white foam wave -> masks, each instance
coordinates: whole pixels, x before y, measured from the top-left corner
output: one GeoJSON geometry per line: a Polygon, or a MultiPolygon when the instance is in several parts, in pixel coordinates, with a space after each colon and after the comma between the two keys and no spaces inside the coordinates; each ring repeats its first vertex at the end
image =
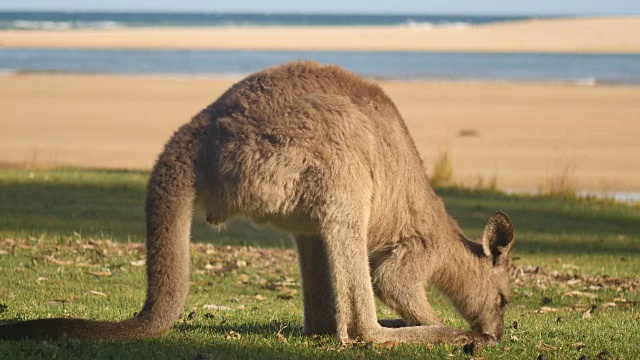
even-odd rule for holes
{"type": "Polygon", "coordinates": [[[118,28],[127,27],[126,24],[120,22],[112,21],[104,21],[88,22],[84,22],[80,21],[75,23],[75,27],[78,28],[82,28],[105,29],[111,29],[118,28]]]}
{"type": "Polygon", "coordinates": [[[73,25],[72,22],[40,21],[17,20],[13,22],[11,28],[21,30],[66,30],[71,29],[73,25]]]}
{"type": "Polygon", "coordinates": [[[9,76],[14,75],[18,73],[15,69],[4,68],[0,68],[0,76],[9,76]]]}
{"type": "Polygon", "coordinates": [[[471,23],[461,22],[417,22],[411,19],[410,19],[400,26],[407,27],[414,29],[426,29],[447,28],[463,30],[469,28],[473,25],[471,23]]]}
{"type": "Polygon", "coordinates": [[[126,24],[114,21],[94,21],[90,22],[82,21],[42,21],[20,20],[15,20],[8,24],[7,28],[17,30],[59,30],[80,29],[84,28],[93,29],[109,29],[125,27],[126,24]]]}
{"type": "Polygon", "coordinates": [[[586,77],[588,78],[578,79],[574,83],[580,86],[588,86],[588,87],[592,86],[596,86],[598,82],[596,78],[592,77],[586,77]]]}
{"type": "Polygon", "coordinates": [[[178,72],[172,73],[165,73],[160,72],[156,73],[142,73],[124,74],[126,75],[134,77],[140,76],[145,77],[161,78],[178,79],[205,79],[228,80],[239,80],[244,78],[250,74],[250,72],[246,73],[240,72],[208,73],[182,73],[178,72]]]}

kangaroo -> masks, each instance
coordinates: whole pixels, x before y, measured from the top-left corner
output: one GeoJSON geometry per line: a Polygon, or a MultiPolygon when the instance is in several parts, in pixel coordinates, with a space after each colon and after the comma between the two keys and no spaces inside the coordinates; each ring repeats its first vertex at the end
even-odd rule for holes
{"type": "Polygon", "coordinates": [[[259,223],[268,222],[292,234],[297,244],[303,289],[305,334],[335,334],[340,341],[446,343],[491,342],[502,338],[504,310],[510,296],[506,262],[514,241],[514,228],[508,217],[499,211],[489,219],[480,243],[467,239],[430,186],[420,156],[396,106],[378,86],[336,66],[324,66],[310,62],[294,62],[258,72],[237,83],[174,134],[158,157],[149,180],[146,199],[147,297],[142,310],[133,318],[115,322],[67,318],[27,320],[0,326],[0,339],[35,338],[138,339],[164,335],[183,312],[188,292],[190,226],[195,205],[205,208],[207,222],[217,226],[234,215],[244,215],[259,223]],[[428,302],[425,286],[431,284],[445,293],[471,326],[471,331],[443,326],[428,302]],[[377,320],[374,294],[398,312],[404,320],[377,320]]]}

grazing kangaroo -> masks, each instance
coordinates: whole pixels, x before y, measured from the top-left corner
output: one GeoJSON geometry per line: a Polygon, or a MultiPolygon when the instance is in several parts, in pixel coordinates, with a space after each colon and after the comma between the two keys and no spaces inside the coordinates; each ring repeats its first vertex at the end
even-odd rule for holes
{"type": "Polygon", "coordinates": [[[50,338],[137,339],[164,335],[184,311],[189,281],[189,240],[193,209],[197,204],[205,209],[208,223],[218,225],[231,216],[243,214],[258,222],[269,222],[293,235],[297,241],[304,299],[304,333],[309,334],[334,334],[342,341],[453,343],[499,340],[502,336],[504,311],[510,295],[505,262],[514,242],[514,229],[508,217],[499,212],[489,219],[480,244],[467,239],[430,186],[414,143],[395,105],[379,87],[338,67],[298,61],[253,74],[235,85],[175,133],[156,162],[148,184],[146,206],[148,290],[144,308],[133,318],[118,322],[66,318],[29,320],[0,326],[0,338],[50,338]],[[442,325],[427,300],[425,286],[432,283],[448,296],[471,326],[471,332],[442,325]],[[405,319],[377,322],[374,292],[405,319]]]}

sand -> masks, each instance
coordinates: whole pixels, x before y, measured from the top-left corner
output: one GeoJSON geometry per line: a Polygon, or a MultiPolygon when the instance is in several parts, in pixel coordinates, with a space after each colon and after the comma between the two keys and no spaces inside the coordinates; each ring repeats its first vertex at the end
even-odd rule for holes
{"type": "MultiPolygon", "coordinates": [[[[430,172],[438,155],[448,149],[453,159],[454,175],[459,182],[472,186],[480,179],[486,182],[495,177],[500,188],[524,191],[535,190],[547,180],[561,175],[566,167],[580,189],[596,191],[640,191],[640,87],[589,87],[543,84],[400,82],[381,83],[401,111],[430,172]]],[[[175,129],[220,95],[235,80],[227,79],[163,79],[78,75],[13,75],[0,77],[0,163],[42,167],[67,165],[86,167],[149,169],[164,143],[175,129]]]]}
{"type": "MultiPolygon", "coordinates": [[[[564,174],[582,190],[599,191],[640,191],[640,87],[584,87],[572,85],[496,83],[396,82],[381,83],[402,112],[430,172],[436,159],[447,150],[452,156],[456,181],[469,185],[496,179],[500,189],[530,191],[564,174]]],[[[175,129],[221,94],[235,80],[227,79],[184,79],[74,75],[19,74],[0,77],[0,163],[37,167],[66,166],[149,169],[163,144],[175,129]]],[[[417,26],[377,27],[244,27],[185,29],[127,29],[48,31],[0,31],[0,47],[150,48],[318,50],[579,52],[640,53],[640,16],[525,21],[460,28],[451,27],[431,28],[417,26]]]]}
{"type": "Polygon", "coordinates": [[[455,27],[396,26],[392,27],[231,27],[176,29],[125,29],[42,31],[0,30],[0,47],[89,48],[212,49],[291,50],[369,50],[392,51],[475,51],[498,52],[553,52],[640,53],[640,17],[604,17],[600,18],[587,18],[544,20],[533,20],[492,24],[465,28],[455,27]]]}

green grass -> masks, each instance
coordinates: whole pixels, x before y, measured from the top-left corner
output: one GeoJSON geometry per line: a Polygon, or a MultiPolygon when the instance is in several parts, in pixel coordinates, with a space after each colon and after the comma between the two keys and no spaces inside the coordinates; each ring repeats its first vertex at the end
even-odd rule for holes
{"type": "MultiPolygon", "coordinates": [[[[640,207],[587,200],[564,200],[550,197],[510,196],[495,192],[447,188],[438,190],[449,210],[471,237],[479,237],[488,217],[499,208],[510,215],[517,228],[517,246],[513,256],[513,303],[507,312],[505,337],[498,346],[484,348],[479,355],[486,358],[535,358],[542,353],[552,358],[597,358],[604,349],[620,360],[639,358],[640,318],[638,311],[640,277],[640,207]]],[[[147,173],[122,171],[1,169],[0,174],[0,320],[25,319],[58,316],[70,316],[116,320],[132,316],[143,304],[145,285],[142,242],[144,231],[143,206],[147,173]]],[[[192,359],[236,358],[450,358],[470,357],[454,346],[401,345],[390,348],[361,344],[342,346],[331,337],[308,338],[301,335],[302,307],[295,252],[286,235],[268,228],[259,229],[242,220],[236,220],[223,232],[211,231],[198,216],[194,223],[193,268],[191,291],[184,315],[168,335],[158,339],[130,342],[82,342],[71,340],[47,343],[0,341],[0,358],[96,358],[119,359],[161,358],[192,359]],[[205,305],[225,306],[229,310],[216,310],[205,305]]],[[[431,301],[447,325],[467,327],[442,296],[433,291],[431,301]]],[[[380,317],[396,316],[387,308],[379,305],[380,317]]]]}

